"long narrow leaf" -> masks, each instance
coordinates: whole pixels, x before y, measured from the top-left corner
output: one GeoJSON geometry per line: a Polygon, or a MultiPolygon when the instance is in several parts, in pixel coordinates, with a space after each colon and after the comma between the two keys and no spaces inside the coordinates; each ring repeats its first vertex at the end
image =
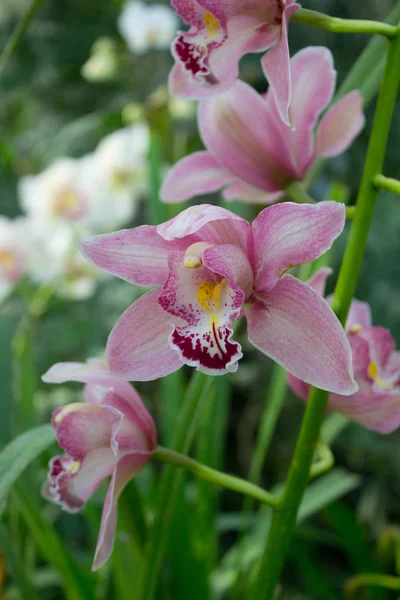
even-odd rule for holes
{"type": "Polygon", "coordinates": [[[30,430],[21,435],[8,444],[0,454],[0,517],[6,505],[6,499],[11,487],[28,465],[34,461],[39,455],[55,441],[55,434],[51,425],[43,425],[30,430]]]}

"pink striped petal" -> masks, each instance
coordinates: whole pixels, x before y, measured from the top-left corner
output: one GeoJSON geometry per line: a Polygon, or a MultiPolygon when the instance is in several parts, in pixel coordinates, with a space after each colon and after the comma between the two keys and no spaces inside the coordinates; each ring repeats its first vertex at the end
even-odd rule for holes
{"type": "Polygon", "coordinates": [[[166,314],[158,304],[159,290],[154,290],[147,293],[128,308],[118,320],[108,339],[106,350],[107,359],[111,372],[125,380],[146,381],[157,379],[173,372],[180,368],[182,364],[176,352],[170,348],[168,339],[173,327],[174,320],[170,315],[166,314]]]}
{"type": "Polygon", "coordinates": [[[291,70],[290,65],[290,57],[288,43],[288,22],[291,17],[300,7],[298,3],[288,5],[284,10],[282,16],[282,21],[279,42],[262,58],[262,66],[271,88],[274,95],[280,116],[286,125],[291,126],[291,114],[290,110],[292,95],[291,70]]]}
{"type": "Polygon", "coordinates": [[[77,461],[81,461],[92,451],[97,449],[110,447],[112,434],[115,426],[120,424],[122,416],[120,412],[112,408],[104,408],[98,405],[91,405],[84,403],[73,403],[55,410],[52,417],[52,422],[59,444],[67,454],[77,461]]]}
{"type": "Polygon", "coordinates": [[[260,292],[265,292],[273,288],[279,278],[285,271],[293,266],[313,261],[329,249],[334,241],[342,231],[345,223],[345,206],[339,203],[327,201],[312,205],[299,205],[289,202],[269,207],[263,210],[254,221],[252,227],[254,243],[255,262],[255,288],[260,292]]]}
{"type": "Polygon", "coordinates": [[[311,288],[290,275],[284,275],[270,292],[264,294],[261,298],[248,304],[245,311],[248,322],[248,338],[255,346],[280,364],[293,375],[305,382],[327,390],[347,395],[354,393],[358,387],[353,376],[351,352],[347,338],[338,320],[327,303],[311,288]]]}
{"type": "Polygon", "coordinates": [[[339,155],[347,149],[365,126],[365,117],[363,113],[363,102],[360,94],[358,90],[354,90],[339,100],[324,116],[317,131],[316,150],[318,155],[328,158],[339,155]]]}
{"type": "Polygon", "coordinates": [[[96,571],[106,562],[111,555],[114,547],[117,518],[118,499],[124,488],[129,482],[148,462],[150,456],[143,456],[130,454],[119,461],[113,472],[103,508],[101,523],[92,570],[96,571]]]}
{"type": "Polygon", "coordinates": [[[144,225],[133,229],[118,231],[114,233],[103,235],[98,235],[81,243],[81,250],[84,256],[97,267],[113,274],[129,282],[143,286],[162,285],[168,274],[168,256],[171,251],[182,248],[182,244],[178,241],[171,243],[166,241],[157,232],[156,227],[144,225]]]}
{"type": "Polygon", "coordinates": [[[236,244],[246,251],[248,246],[250,231],[250,227],[249,223],[239,216],[223,208],[205,204],[190,207],[180,213],[172,219],[158,226],[157,230],[160,236],[169,242],[187,238],[190,240],[185,242],[185,249],[190,245],[198,241],[219,244],[236,244]]]}
{"type": "Polygon", "coordinates": [[[244,202],[261,205],[269,205],[279,200],[284,195],[284,191],[271,193],[266,193],[244,183],[239,181],[234,181],[223,190],[222,195],[225,200],[228,201],[238,200],[244,202]]]}
{"type": "Polygon", "coordinates": [[[291,171],[295,174],[295,178],[302,178],[315,158],[314,128],[321,113],[331,100],[335,88],[336,74],[333,65],[333,58],[331,53],[328,49],[321,47],[308,47],[299,52],[291,59],[291,69],[293,81],[293,89],[291,107],[291,116],[293,123],[293,129],[289,131],[285,124],[279,119],[279,114],[275,99],[271,92],[266,93],[266,106],[275,126],[274,138],[279,139],[282,147],[281,153],[286,154],[291,166],[291,171]]]}
{"type": "Polygon", "coordinates": [[[306,283],[315,290],[321,297],[325,297],[325,290],[327,278],[332,274],[333,270],[329,267],[323,267],[316,272],[306,283]]]}
{"type": "Polygon", "coordinates": [[[87,402],[92,405],[99,405],[103,402],[105,393],[110,389],[129,402],[132,406],[136,406],[141,400],[135,389],[131,385],[112,374],[104,361],[95,359],[90,359],[85,363],[58,363],[54,365],[42,376],[42,380],[48,383],[80,382],[86,384],[84,391],[84,396],[87,402]]]}
{"type": "Polygon", "coordinates": [[[359,332],[360,328],[367,327],[372,325],[372,321],[371,310],[368,303],[359,301],[354,299],[351,304],[347,319],[346,325],[346,329],[348,333],[359,332]]]}
{"type": "Polygon", "coordinates": [[[289,179],[287,158],[276,147],[274,132],[271,126],[271,118],[264,99],[253,88],[238,80],[227,91],[203,100],[199,103],[199,124],[201,135],[206,146],[222,167],[234,174],[236,178],[253,187],[266,192],[273,192],[282,191],[289,179]]]}
{"type": "Polygon", "coordinates": [[[168,203],[180,202],[194,196],[211,192],[219,189],[231,181],[233,177],[230,173],[220,167],[220,166],[210,153],[204,151],[200,151],[182,159],[171,169],[163,183],[160,193],[161,201],[168,203]]]}

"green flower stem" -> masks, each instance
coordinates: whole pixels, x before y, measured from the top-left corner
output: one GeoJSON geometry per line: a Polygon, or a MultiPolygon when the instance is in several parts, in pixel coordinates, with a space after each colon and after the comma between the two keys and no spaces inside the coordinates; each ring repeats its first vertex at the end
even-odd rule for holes
{"type": "Polygon", "coordinates": [[[378,189],[394,193],[400,195],[400,181],[390,178],[383,176],[385,175],[379,175],[375,176],[374,180],[374,184],[378,189]]]}
{"type": "Polygon", "coordinates": [[[0,58],[0,75],[2,74],[11,58],[16,50],[35,13],[44,0],[32,0],[28,8],[18,23],[8,41],[0,58]]]}
{"type": "Polygon", "coordinates": [[[385,69],[378,98],[377,106],[362,179],[356,204],[357,208],[334,295],[332,306],[343,326],[346,320],[349,308],[354,295],[370,228],[379,191],[375,185],[375,177],[381,173],[383,169],[387,143],[400,82],[400,31],[398,37],[390,41],[385,69]]]}
{"type": "MultiPolygon", "coordinates": [[[[150,530],[145,551],[146,559],[141,581],[141,592],[139,596],[142,600],[152,600],[156,597],[158,578],[167,541],[169,529],[179,487],[183,473],[175,469],[172,465],[168,465],[163,472],[157,494],[157,499],[154,514],[154,521],[150,530]]],[[[196,371],[192,377],[177,419],[175,434],[171,444],[175,451],[187,454],[193,441],[196,431],[199,413],[203,404],[213,392],[214,379],[196,371]]]]}
{"type": "Polygon", "coordinates": [[[346,219],[354,219],[356,212],[356,206],[348,206],[350,207],[346,207],[346,219]]]}
{"type": "MultiPolygon", "coordinates": [[[[333,300],[333,307],[342,324],[346,322],[347,315],[355,290],[363,258],[378,192],[374,184],[374,177],[382,172],[388,136],[400,80],[400,34],[389,43],[387,59],[381,86],[365,165],[357,203],[357,209],[350,234],[333,300]]],[[[309,477],[312,458],[324,417],[328,398],[328,391],[312,388],[285,487],[282,502],[275,513],[272,522],[269,536],[256,579],[252,600],[272,600],[296,523],[297,514],[309,477]]]]}
{"type": "Polygon", "coordinates": [[[315,200],[310,196],[306,190],[299,181],[295,181],[289,185],[285,190],[286,194],[292,201],[302,205],[306,203],[310,204],[314,204],[315,200]]]}
{"type": "Polygon", "coordinates": [[[317,446],[317,453],[320,459],[312,465],[310,469],[310,473],[309,480],[314,479],[330,470],[334,465],[334,456],[331,450],[327,444],[321,439],[317,446]]]}
{"type": "Polygon", "coordinates": [[[356,596],[362,587],[371,586],[400,591],[400,578],[393,576],[374,573],[369,574],[361,574],[354,576],[347,581],[345,587],[345,598],[352,598],[356,596]]]}
{"type": "Polygon", "coordinates": [[[232,490],[255,499],[262,503],[273,507],[277,506],[279,499],[256,485],[244,480],[213,469],[187,456],[159,446],[154,453],[153,458],[165,463],[182,468],[192,473],[197,477],[201,478],[225,488],[232,490]]]}
{"type": "Polygon", "coordinates": [[[305,9],[300,9],[291,17],[291,21],[314,26],[336,33],[379,34],[391,38],[395,37],[397,32],[397,28],[382,22],[377,22],[369,20],[357,20],[336,18],[316,11],[305,9]]]}

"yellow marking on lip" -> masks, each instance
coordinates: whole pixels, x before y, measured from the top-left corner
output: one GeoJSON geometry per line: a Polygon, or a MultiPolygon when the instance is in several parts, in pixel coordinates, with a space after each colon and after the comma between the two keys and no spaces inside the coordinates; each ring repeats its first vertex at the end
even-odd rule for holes
{"type": "Polygon", "coordinates": [[[379,387],[384,388],[390,387],[390,383],[387,382],[379,377],[378,367],[376,363],[372,361],[372,362],[369,363],[368,369],[368,373],[371,378],[376,382],[379,387]]]}
{"type": "Polygon", "coordinates": [[[197,292],[197,300],[199,304],[202,308],[208,312],[211,312],[214,308],[214,291],[215,285],[209,282],[204,282],[199,285],[197,292]]]}
{"type": "Polygon", "coordinates": [[[378,368],[376,363],[374,362],[370,362],[368,368],[368,372],[369,376],[375,380],[378,376],[378,368]]]}
{"type": "Polygon", "coordinates": [[[80,462],[78,461],[74,461],[71,465],[68,470],[71,474],[74,474],[79,470],[80,466],[80,462]]]}
{"type": "Polygon", "coordinates": [[[210,38],[213,39],[219,31],[220,29],[220,24],[219,20],[214,17],[211,13],[207,11],[204,15],[204,22],[207,29],[210,33],[210,38]]]}
{"type": "Polygon", "coordinates": [[[217,312],[219,308],[221,292],[222,287],[226,285],[227,281],[224,278],[219,284],[213,284],[209,282],[204,282],[198,287],[197,294],[197,300],[199,304],[202,308],[208,312],[217,312]]]}
{"type": "Polygon", "coordinates": [[[356,334],[362,331],[362,325],[360,324],[355,324],[351,326],[350,329],[349,333],[352,334],[356,334]]]}

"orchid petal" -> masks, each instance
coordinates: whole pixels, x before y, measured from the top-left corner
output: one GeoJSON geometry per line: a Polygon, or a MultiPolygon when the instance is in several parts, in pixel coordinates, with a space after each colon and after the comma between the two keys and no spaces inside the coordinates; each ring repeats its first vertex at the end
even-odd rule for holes
{"type": "Polygon", "coordinates": [[[253,187],[266,192],[274,192],[281,191],[288,182],[288,170],[290,166],[282,152],[277,151],[273,129],[271,127],[271,118],[268,112],[264,99],[249,86],[238,80],[229,90],[201,101],[199,105],[199,126],[201,134],[206,146],[222,167],[232,173],[240,180],[253,187]]]}
{"type": "Polygon", "coordinates": [[[271,289],[276,283],[279,277],[289,268],[301,264],[314,261],[331,247],[332,243],[342,231],[345,223],[345,208],[343,204],[329,201],[325,201],[314,205],[299,205],[289,202],[269,207],[263,210],[254,221],[252,227],[254,243],[255,263],[255,288],[260,292],[265,292],[271,289]]]}
{"type": "Polygon", "coordinates": [[[233,177],[229,172],[221,168],[217,162],[209,152],[200,151],[182,159],[178,164],[174,166],[168,174],[164,182],[160,192],[161,201],[168,203],[180,202],[200,194],[205,194],[219,189],[231,181],[233,177]]]}
{"type": "Polygon", "coordinates": [[[292,126],[290,110],[292,93],[290,58],[288,43],[288,22],[291,17],[300,7],[298,3],[289,5],[283,10],[280,37],[278,42],[262,59],[262,66],[274,95],[280,116],[286,125],[292,126]]]}
{"type": "Polygon", "coordinates": [[[366,120],[363,111],[363,102],[360,94],[356,89],[345,96],[340,100],[326,113],[322,119],[317,132],[316,149],[317,155],[329,158],[339,155],[347,149],[358,135],[365,125],[366,120]]]}
{"type": "Polygon", "coordinates": [[[145,286],[162,285],[168,274],[168,256],[171,251],[181,248],[182,244],[178,241],[171,243],[166,242],[157,232],[156,227],[144,225],[133,229],[118,231],[114,233],[103,235],[98,235],[86,241],[81,243],[81,250],[84,256],[97,267],[113,274],[131,283],[145,286]]]}
{"type": "Polygon", "coordinates": [[[284,275],[271,291],[246,306],[245,311],[248,322],[248,334],[250,342],[280,364],[293,375],[308,383],[318,387],[346,395],[352,394],[358,389],[353,375],[350,345],[340,323],[327,303],[311,288],[290,275],[284,275]]]}
{"type": "Polygon", "coordinates": [[[253,286],[253,274],[251,265],[247,257],[239,247],[232,245],[222,244],[207,248],[202,255],[202,261],[205,267],[224,278],[226,278],[233,289],[240,289],[244,292],[245,297],[249,297],[253,286]]]}
{"type": "MultiPolygon", "coordinates": [[[[164,310],[174,316],[184,320],[187,324],[183,326],[177,324],[170,336],[170,344],[177,352],[183,362],[208,374],[217,375],[237,371],[237,362],[242,356],[240,345],[232,340],[232,324],[240,316],[241,308],[245,298],[244,292],[236,285],[233,289],[228,282],[202,265],[195,268],[186,268],[183,254],[178,252],[170,256],[170,273],[158,301],[164,310]]],[[[227,257],[223,258],[214,256],[210,258],[210,262],[218,262],[219,266],[233,275],[234,267],[227,257]]]]}
{"type": "Polygon", "coordinates": [[[121,414],[114,409],[110,408],[106,409],[101,406],[91,405],[84,403],[75,403],[59,408],[53,412],[52,424],[56,432],[58,442],[67,454],[77,461],[82,461],[88,453],[94,450],[110,446],[110,442],[114,426],[120,423],[121,419],[121,414]]]}
{"type": "Polygon", "coordinates": [[[110,389],[114,390],[118,395],[127,399],[133,406],[137,403],[139,396],[132,386],[111,374],[109,368],[103,360],[92,359],[84,363],[72,362],[58,363],[54,365],[42,376],[42,380],[47,383],[63,383],[71,381],[85,383],[84,395],[87,402],[92,405],[99,405],[103,402],[105,393],[110,389]]]}
{"type": "Polygon", "coordinates": [[[325,290],[327,278],[332,274],[333,270],[329,267],[323,267],[316,272],[306,283],[317,292],[321,297],[325,297],[325,290]]]}
{"type": "Polygon", "coordinates": [[[103,508],[101,523],[92,570],[97,571],[108,559],[112,553],[115,540],[115,536],[117,520],[117,514],[118,500],[120,495],[127,484],[143,467],[148,462],[148,457],[144,458],[139,455],[131,454],[120,460],[114,469],[103,508]]]}
{"type": "Polygon", "coordinates": [[[219,38],[207,39],[196,31],[196,27],[201,30],[204,25],[204,14],[189,19],[194,28],[185,34],[179,34],[177,39],[172,46],[172,52],[177,61],[171,71],[169,78],[169,89],[174,96],[193,99],[201,99],[215,93],[220,93],[228,89],[237,80],[239,73],[239,60],[245,53],[265,51],[276,43],[279,38],[279,28],[266,25],[260,26],[260,20],[256,17],[248,15],[240,15],[229,18],[219,18],[221,7],[221,3],[211,9],[204,9],[212,14],[220,21],[219,38]],[[192,63],[192,73],[186,69],[182,62],[179,50],[186,50],[191,42],[200,46],[207,52],[205,61],[197,60],[197,65],[192,63]],[[193,71],[199,69],[196,74],[193,71]],[[225,29],[226,35],[222,34],[225,29]],[[176,46],[181,44],[181,48],[176,46]]]}
{"type": "Polygon", "coordinates": [[[291,59],[291,68],[293,83],[291,110],[293,129],[289,130],[285,124],[279,119],[279,114],[275,99],[271,92],[266,93],[266,107],[271,117],[275,122],[274,138],[283,146],[281,153],[286,154],[291,165],[291,169],[297,179],[301,179],[311,165],[315,157],[314,128],[321,113],[331,100],[335,88],[336,72],[333,66],[333,58],[331,52],[323,47],[308,47],[299,52],[291,59]]]}
{"type": "Polygon", "coordinates": [[[61,506],[62,509],[68,512],[73,513],[81,510],[87,500],[107,477],[111,475],[115,464],[115,456],[110,448],[97,448],[87,454],[82,463],[69,455],[57,456],[50,461],[49,466],[48,480],[43,487],[42,492],[43,497],[61,506]]]}
{"type": "Polygon", "coordinates": [[[356,328],[357,332],[361,326],[361,328],[371,326],[372,324],[372,319],[370,306],[365,302],[361,302],[353,298],[348,315],[346,324],[346,328],[350,333],[356,328]]]}
{"type": "Polygon", "coordinates": [[[121,416],[117,424],[113,426],[112,433],[111,446],[114,452],[117,457],[128,452],[144,453],[153,451],[157,443],[157,434],[154,422],[144,405],[138,393],[129,385],[132,392],[129,397],[119,395],[112,390],[108,390],[105,395],[102,404],[104,410],[113,411],[121,416]]]}
{"type": "Polygon", "coordinates": [[[159,290],[154,290],[147,293],[128,308],[118,320],[108,339],[106,350],[107,361],[112,373],[126,380],[149,381],[165,376],[179,369],[182,365],[177,354],[169,346],[168,338],[172,330],[174,319],[163,311],[158,303],[159,290]]]}
{"type": "Polygon", "coordinates": [[[207,242],[219,244],[235,244],[240,246],[243,250],[247,250],[250,228],[249,223],[239,216],[223,208],[206,204],[189,207],[172,219],[158,226],[157,231],[161,237],[168,241],[178,241],[182,238],[186,238],[190,235],[190,244],[187,241],[185,247],[197,241],[207,242]]]}
{"type": "Polygon", "coordinates": [[[284,195],[284,191],[271,193],[266,193],[244,183],[239,181],[234,181],[223,190],[222,195],[225,201],[230,201],[237,200],[254,204],[269,205],[279,200],[284,195]]]}

